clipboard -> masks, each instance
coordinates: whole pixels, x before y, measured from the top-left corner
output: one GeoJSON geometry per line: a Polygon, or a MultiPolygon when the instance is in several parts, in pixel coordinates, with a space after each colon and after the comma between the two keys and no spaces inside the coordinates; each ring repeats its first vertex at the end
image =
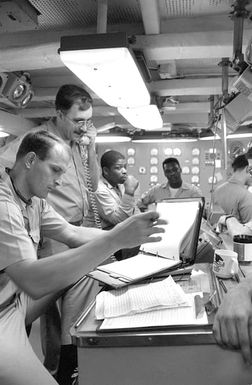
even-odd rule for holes
{"type": "MultiPolygon", "coordinates": [[[[145,244],[138,255],[125,260],[115,262],[99,266],[88,274],[90,277],[99,281],[103,284],[108,285],[114,288],[119,288],[145,279],[165,271],[168,272],[173,270],[179,267],[183,267],[194,264],[197,253],[198,240],[205,201],[203,196],[199,198],[187,198],[163,200],[162,202],[157,202],[156,205],[157,212],[160,205],[162,205],[162,208],[166,207],[168,212],[176,207],[185,208],[192,204],[196,212],[190,229],[183,235],[183,239],[186,243],[180,253],[175,254],[170,258],[161,256],[158,250],[152,254],[149,250],[151,249],[150,244],[145,244]]],[[[156,249],[160,242],[156,242],[154,251],[156,249]]],[[[183,218],[179,218],[179,220],[183,220],[183,218]]]]}

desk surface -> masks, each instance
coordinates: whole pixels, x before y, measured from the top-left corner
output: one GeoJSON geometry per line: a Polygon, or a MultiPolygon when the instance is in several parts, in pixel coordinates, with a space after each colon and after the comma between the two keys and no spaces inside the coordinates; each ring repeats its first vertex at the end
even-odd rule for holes
{"type": "MultiPolygon", "coordinates": [[[[175,345],[198,344],[213,344],[215,341],[212,335],[212,329],[213,315],[209,316],[209,325],[178,326],[169,326],[160,328],[156,328],[152,330],[133,331],[107,332],[97,332],[97,329],[102,322],[95,319],[94,310],[96,304],[92,303],[89,308],[85,310],[71,330],[72,338],[74,344],[80,347],[90,347],[141,346],[154,346],[175,345]]],[[[205,263],[203,264],[197,264],[197,268],[198,268],[209,274],[210,291],[212,292],[216,289],[211,279],[212,273],[211,274],[210,264],[205,263]]]]}

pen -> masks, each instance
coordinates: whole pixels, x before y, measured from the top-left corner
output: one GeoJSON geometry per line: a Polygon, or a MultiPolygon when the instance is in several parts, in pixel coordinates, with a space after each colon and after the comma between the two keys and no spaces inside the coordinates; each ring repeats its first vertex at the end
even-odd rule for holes
{"type": "Polygon", "coordinates": [[[244,278],[246,277],[245,274],[241,268],[240,264],[239,267],[241,273],[244,278]]]}
{"type": "Polygon", "coordinates": [[[234,276],[238,284],[239,282],[240,284],[240,279],[238,274],[236,273],[234,276]]]}
{"type": "Polygon", "coordinates": [[[227,293],[227,290],[226,286],[222,280],[219,280],[219,284],[220,284],[224,292],[227,293]]]}

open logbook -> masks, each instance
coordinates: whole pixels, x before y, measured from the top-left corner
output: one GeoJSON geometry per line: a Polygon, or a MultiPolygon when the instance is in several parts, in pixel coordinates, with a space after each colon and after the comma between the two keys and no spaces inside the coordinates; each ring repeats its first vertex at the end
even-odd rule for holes
{"type": "Polygon", "coordinates": [[[156,211],[160,213],[160,218],[165,219],[168,223],[162,226],[165,230],[162,236],[162,240],[158,242],[148,243],[142,245],[140,253],[137,255],[128,259],[99,266],[93,271],[89,273],[89,276],[111,286],[116,288],[131,284],[145,278],[165,270],[172,269],[183,264],[189,264],[194,262],[196,256],[199,232],[204,205],[204,198],[191,198],[189,199],[172,199],[156,203],[156,211]]]}

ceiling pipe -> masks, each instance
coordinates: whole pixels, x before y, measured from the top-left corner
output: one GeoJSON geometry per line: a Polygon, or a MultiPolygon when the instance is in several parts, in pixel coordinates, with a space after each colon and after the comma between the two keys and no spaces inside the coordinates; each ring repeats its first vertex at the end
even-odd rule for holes
{"type": "Polygon", "coordinates": [[[97,33],[106,33],[107,31],[107,18],[108,4],[108,0],[97,0],[97,33]]]}
{"type": "Polygon", "coordinates": [[[232,67],[238,72],[242,72],[245,68],[246,64],[244,61],[244,56],[242,52],[243,32],[244,19],[249,17],[249,12],[245,6],[249,4],[249,0],[236,0],[233,6],[234,10],[231,13],[231,18],[234,22],[233,43],[233,54],[232,67]]]}
{"type": "Polygon", "coordinates": [[[231,64],[229,58],[222,58],[221,62],[218,65],[222,67],[222,90],[223,102],[226,104],[229,100],[229,95],[228,91],[229,85],[229,67],[231,64]]]}

